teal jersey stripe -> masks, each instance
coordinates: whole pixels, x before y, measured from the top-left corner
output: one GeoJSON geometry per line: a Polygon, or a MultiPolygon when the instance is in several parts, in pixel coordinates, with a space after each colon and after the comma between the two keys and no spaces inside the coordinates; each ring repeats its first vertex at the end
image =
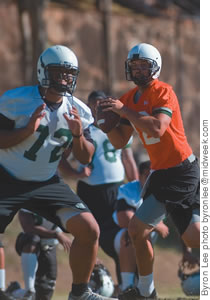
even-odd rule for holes
{"type": "Polygon", "coordinates": [[[153,110],[153,115],[161,113],[163,113],[171,117],[172,117],[172,110],[168,108],[164,107],[160,107],[153,110]]]}

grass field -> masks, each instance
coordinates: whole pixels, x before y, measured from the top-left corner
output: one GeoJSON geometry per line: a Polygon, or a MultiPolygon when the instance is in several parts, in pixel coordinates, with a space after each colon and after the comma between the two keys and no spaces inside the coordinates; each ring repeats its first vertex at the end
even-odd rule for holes
{"type": "MultiPolygon", "coordinates": [[[[158,294],[161,299],[191,299],[195,300],[200,299],[195,297],[186,297],[182,291],[179,279],[177,275],[178,265],[181,258],[181,252],[173,247],[167,248],[157,245],[155,248],[155,260],[154,271],[155,283],[158,294]]],[[[3,241],[5,246],[6,260],[6,282],[7,286],[11,281],[18,281],[23,288],[23,285],[22,273],[19,256],[15,253],[14,244],[17,233],[21,230],[16,216],[14,220],[7,228],[3,241]]],[[[57,247],[58,269],[58,275],[55,292],[52,300],[67,300],[69,291],[71,286],[72,277],[68,262],[68,256],[61,247],[57,247]]],[[[116,278],[113,260],[106,255],[100,248],[99,250],[98,257],[102,260],[104,264],[110,271],[114,281],[116,284],[116,278]]],[[[169,238],[168,244],[172,244],[169,238]]]]}

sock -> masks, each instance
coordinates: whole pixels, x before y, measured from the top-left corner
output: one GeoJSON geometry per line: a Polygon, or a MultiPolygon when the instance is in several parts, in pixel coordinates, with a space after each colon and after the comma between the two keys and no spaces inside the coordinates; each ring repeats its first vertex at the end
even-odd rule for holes
{"type": "Polygon", "coordinates": [[[138,284],[137,286],[140,291],[141,295],[145,297],[149,297],[152,293],[154,289],[154,284],[153,273],[146,276],[143,276],[139,275],[139,279],[138,284]]]}
{"type": "Polygon", "coordinates": [[[135,273],[129,272],[121,272],[122,283],[121,286],[120,285],[122,291],[123,291],[130,286],[134,286],[134,281],[135,273]]]}
{"type": "Polygon", "coordinates": [[[38,266],[38,264],[37,255],[33,253],[22,253],[21,256],[21,260],[23,273],[25,286],[25,289],[30,291],[35,292],[35,283],[36,273],[38,266]]]}
{"type": "Polygon", "coordinates": [[[87,289],[88,291],[88,283],[83,283],[79,284],[72,284],[72,294],[76,296],[81,296],[87,289]]]}
{"type": "Polygon", "coordinates": [[[2,244],[0,241],[0,290],[3,290],[4,291],[6,287],[5,284],[5,260],[4,249],[2,244]]]}
{"type": "Polygon", "coordinates": [[[0,290],[4,291],[5,289],[5,269],[0,269],[0,290]]]}

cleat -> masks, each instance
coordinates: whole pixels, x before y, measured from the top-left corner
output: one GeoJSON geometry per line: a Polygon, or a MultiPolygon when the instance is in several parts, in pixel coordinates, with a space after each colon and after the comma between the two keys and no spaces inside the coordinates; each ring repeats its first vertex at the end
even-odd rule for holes
{"type": "Polygon", "coordinates": [[[75,296],[71,293],[70,292],[68,300],[119,300],[116,298],[111,298],[102,296],[98,294],[94,293],[89,289],[87,290],[80,296],[75,296]]]}
{"type": "Polygon", "coordinates": [[[10,294],[16,290],[20,289],[21,288],[20,284],[16,281],[14,281],[10,282],[10,283],[5,292],[7,293],[5,294],[10,294]]]}
{"type": "Polygon", "coordinates": [[[11,296],[6,294],[4,291],[0,290],[0,299],[3,300],[15,300],[15,298],[11,296]]]}
{"type": "Polygon", "coordinates": [[[33,292],[29,290],[27,291],[26,292],[23,297],[22,300],[35,300],[36,296],[35,297],[35,292],[33,292]]]}
{"type": "Polygon", "coordinates": [[[156,290],[154,289],[151,295],[147,297],[141,295],[139,289],[135,287],[133,288],[128,288],[119,295],[119,300],[151,300],[158,300],[156,290]]]}

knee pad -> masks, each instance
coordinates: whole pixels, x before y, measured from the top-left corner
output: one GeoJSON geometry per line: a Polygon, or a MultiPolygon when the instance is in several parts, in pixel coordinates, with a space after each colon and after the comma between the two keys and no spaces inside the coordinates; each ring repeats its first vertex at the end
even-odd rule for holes
{"type": "Polygon", "coordinates": [[[22,251],[24,246],[30,244],[35,246],[39,245],[40,241],[40,237],[37,235],[31,233],[27,233],[21,232],[17,237],[15,244],[15,249],[18,255],[21,256],[22,251]]]}
{"type": "Polygon", "coordinates": [[[0,240],[0,248],[4,248],[3,244],[0,240]]]}

